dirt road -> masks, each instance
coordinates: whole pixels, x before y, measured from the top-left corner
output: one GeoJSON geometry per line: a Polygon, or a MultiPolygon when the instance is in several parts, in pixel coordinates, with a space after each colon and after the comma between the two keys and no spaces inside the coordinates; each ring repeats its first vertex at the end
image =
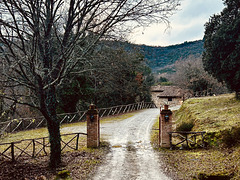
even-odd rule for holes
{"type": "Polygon", "coordinates": [[[159,109],[149,109],[141,111],[134,116],[124,120],[115,122],[107,123],[102,124],[100,129],[102,138],[110,142],[111,146],[111,151],[108,155],[105,164],[99,167],[93,179],[94,180],[167,180],[171,179],[162,173],[161,167],[161,163],[157,154],[153,150],[150,143],[150,132],[153,124],[159,114],[159,109]]]}

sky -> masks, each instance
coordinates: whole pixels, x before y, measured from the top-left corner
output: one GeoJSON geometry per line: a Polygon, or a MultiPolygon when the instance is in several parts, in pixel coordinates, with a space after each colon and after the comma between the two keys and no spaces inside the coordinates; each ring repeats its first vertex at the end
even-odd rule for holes
{"type": "Polygon", "coordinates": [[[203,39],[204,33],[204,25],[209,19],[213,14],[219,13],[223,10],[224,6],[222,0],[182,0],[181,5],[176,13],[169,19],[171,24],[170,25],[171,27],[167,29],[165,24],[153,24],[147,28],[139,28],[134,31],[129,37],[130,42],[137,44],[143,44],[153,46],[167,46],[171,45],[180,44],[186,41],[193,41],[203,39]]]}

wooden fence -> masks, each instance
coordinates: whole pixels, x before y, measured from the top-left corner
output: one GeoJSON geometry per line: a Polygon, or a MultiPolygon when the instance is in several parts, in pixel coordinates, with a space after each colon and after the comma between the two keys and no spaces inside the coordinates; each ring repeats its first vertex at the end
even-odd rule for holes
{"type": "MultiPolygon", "coordinates": [[[[178,132],[169,132],[170,144],[170,149],[174,149],[175,148],[179,145],[184,145],[182,144],[186,143],[186,147],[189,148],[196,146],[205,147],[204,138],[205,131],[201,132],[185,132],[182,131],[178,132]],[[197,136],[200,136],[199,142],[197,142],[197,136]],[[175,143],[173,142],[174,140],[175,142],[175,143]]],[[[182,148],[182,147],[183,146],[179,147],[182,148]]]]}
{"type": "Polygon", "coordinates": [[[197,91],[193,93],[193,96],[196,97],[201,97],[210,96],[214,96],[212,95],[216,94],[211,91],[203,90],[205,91],[197,91]]]}
{"type": "MultiPolygon", "coordinates": [[[[46,122],[44,117],[37,117],[33,118],[23,118],[15,119],[10,121],[2,122],[0,124],[0,137],[5,134],[8,133],[12,133],[17,131],[33,129],[42,127],[46,127],[46,122]]],[[[100,118],[101,117],[115,115],[123,113],[125,113],[137,110],[149,108],[156,108],[155,104],[151,102],[139,102],[141,103],[137,103],[125,105],[121,105],[108,108],[102,108],[98,109],[100,118]]],[[[79,111],[75,113],[69,113],[59,114],[57,115],[61,124],[66,123],[80,122],[86,119],[86,112],[88,111],[79,111]]]]}
{"type": "MultiPolygon", "coordinates": [[[[49,138],[47,137],[42,137],[44,138],[28,139],[22,140],[17,142],[5,143],[0,144],[0,161],[7,160],[15,161],[20,159],[23,158],[35,158],[49,155],[50,151],[50,147],[49,138]]],[[[82,135],[88,135],[85,133],[74,133],[70,134],[67,134],[61,135],[61,151],[69,149],[70,150],[78,150],[80,146],[86,146],[86,138],[84,139],[85,138],[80,139],[81,134],[82,135]]]]}

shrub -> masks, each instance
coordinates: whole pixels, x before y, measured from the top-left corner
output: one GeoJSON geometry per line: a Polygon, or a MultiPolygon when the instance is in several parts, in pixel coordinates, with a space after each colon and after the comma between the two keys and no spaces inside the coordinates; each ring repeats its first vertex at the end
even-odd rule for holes
{"type": "Polygon", "coordinates": [[[220,133],[218,132],[209,132],[205,134],[204,138],[205,144],[206,142],[206,146],[215,147],[219,147],[220,143],[220,133]]]}
{"type": "Polygon", "coordinates": [[[179,131],[191,131],[194,126],[194,122],[193,121],[189,121],[187,122],[183,122],[178,126],[177,126],[176,130],[179,131]]]}

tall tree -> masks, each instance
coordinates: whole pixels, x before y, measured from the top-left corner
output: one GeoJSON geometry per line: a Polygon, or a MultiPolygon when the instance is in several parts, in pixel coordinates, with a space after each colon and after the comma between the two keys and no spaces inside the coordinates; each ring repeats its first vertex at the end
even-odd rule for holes
{"type": "Polygon", "coordinates": [[[66,99],[69,101],[60,101],[59,106],[62,110],[69,112],[76,111],[76,107],[81,110],[86,109],[86,104],[93,102],[99,107],[113,106],[121,104],[128,104],[143,101],[150,101],[150,92],[147,91],[153,83],[151,77],[151,70],[147,66],[143,57],[138,49],[129,48],[128,43],[126,43],[115,41],[102,41],[93,51],[91,55],[88,59],[90,65],[78,67],[80,72],[82,68],[91,70],[81,74],[73,74],[61,85],[62,89],[58,91],[60,99],[66,99]]]}
{"type": "Polygon", "coordinates": [[[112,35],[116,35],[116,31],[121,32],[140,26],[146,26],[154,22],[163,22],[168,23],[168,18],[179,4],[178,0],[114,0],[0,0],[0,10],[1,14],[0,21],[0,41],[1,63],[5,66],[1,76],[8,86],[21,88],[24,87],[28,89],[27,92],[13,96],[4,93],[4,97],[20,103],[25,104],[38,109],[46,119],[49,133],[51,147],[50,164],[53,168],[61,163],[61,151],[59,121],[56,115],[56,109],[57,105],[56,96],[56,91],[61,83],[71,72],[75,71],[75,67],[80,64],[88,62],[86,55],[91,48],[107,33],[112,35]],[[32,102],[19,100],[19,97],[24,95],[31,98],[32,102]],[[96,38],[87,38],[93,34],[96,38]],[[82,47],[79,42],[85,43],[82,47]],[[77,52],[79,57],[74,56],[77,52]]]}
{"type": "Polygon", "coordinates": [[[144,59],[139,50],[135,49],[131,49],[127,50],[126,44],[118,45],[118,42],[108,42],[97,52],[96,57],[101,61],[96,65],[101,67],[101,71],[94,72],[95,76],[95,84],[97,97],[96,101],[98,105],[104,106],[108,101],[108,105],[114,105],[132,103],[139,101],[145,100],[147,93],[144,93],[149,86],[147,86],[145,78],[149,76],[151,72],[147,72],[146,68],[146,64],[144,63],[144,59]],[[110,64],[107,67],[106,64],[110,64]]]}
{"type": "Polygon", "coordinates": [[[203,55],[203,62],[205,70],[207,71],[219,80],[226,83],[229,89],[236,92],[236,97],[239,98],[240,86],[240,0],[225,0],[224,3],[226,6],[221,13],[217,15],[213,15],[210,19],[205,25],[204,45],[205,51],[203,55]]]}

